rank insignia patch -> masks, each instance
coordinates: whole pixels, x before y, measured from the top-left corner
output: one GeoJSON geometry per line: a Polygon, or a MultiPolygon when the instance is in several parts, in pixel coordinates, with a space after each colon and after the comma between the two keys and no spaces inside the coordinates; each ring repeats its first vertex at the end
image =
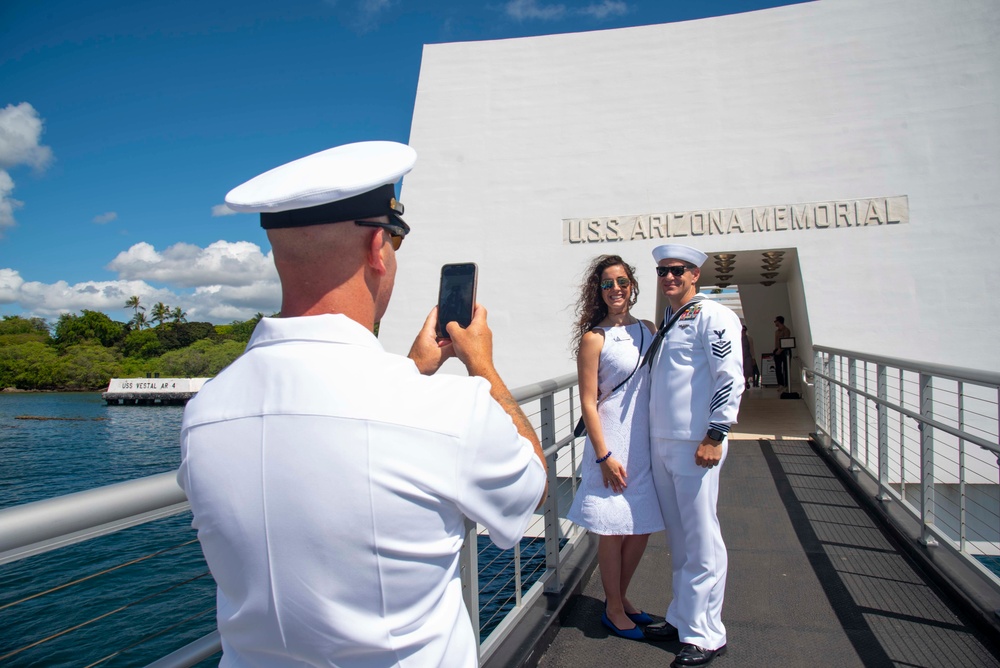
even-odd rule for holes
{"type": "Polygon", "coordinates": [[[724,340],[719,340],[711,344],[713,355],[721,359],[726,357],[731,353],[732,347],[732,342],[724,340]]]}
{"type": "Polygon", "coordinates": [[[680,322],[693,320],[697,317],[701,310],[701,304],[695,304],[686,310],[680,317],[678,321],[680,322]]]}
{"type": "Polygon", "coordinates": [[[725,405],[728,400],[732,390],[732,382],[729,382],[715,393],[710,406],[710,410],[713,412],[724,405],[725,405]]]}

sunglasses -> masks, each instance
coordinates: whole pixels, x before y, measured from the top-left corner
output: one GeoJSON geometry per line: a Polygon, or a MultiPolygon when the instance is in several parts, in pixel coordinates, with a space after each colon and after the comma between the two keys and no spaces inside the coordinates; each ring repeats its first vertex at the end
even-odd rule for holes
{"type": "Polygon", "coordinates": [[[404,223],[385,223],[378,221],[357,220],[353,222],[357,225],[371,227],[378,227],[386,230],[390,236],[390,242],[394,250],[399,250],[404,238],[410,230],[404,223]]]}
{"type": "Polygon", "coordinates": [[[656,272],[658,277],[664,277],[669,274],[676,278],[680,277],[691,268],[683,265],[678,265],[676,266],[656,266],[656,272]]]}
{"type": "Polygon", "coordinates": [[[614,279],[605,279],[600,282],[600,288],[603,290],[609,290],[615,287],[616,282],[618,287],[623,289],[629,287],[631,283],[630,279],[624,276],[620,276],[614,279]]]}

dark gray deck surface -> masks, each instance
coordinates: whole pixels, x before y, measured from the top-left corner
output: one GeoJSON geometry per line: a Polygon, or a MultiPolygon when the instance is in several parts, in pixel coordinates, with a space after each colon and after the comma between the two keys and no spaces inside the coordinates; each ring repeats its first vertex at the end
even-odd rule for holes
{"type": "MultiPolygon", "coordinates": [[[[728,654],[713,661],[712,666],[759,666],[780,667],[835,666],[999,666],[995,640],[962,622],[961,612],[939,593],[894,545],[805,440],[746,440],[733,442],[722,475],[720,517],[729,553],[729,573],[723,618],[728,634],[728,654]]],[[[680,644],[631,641],[611,635],[599,622],[604,598],[597,569],[581,593],[568,604],[559,631],[537,665],[546,668],[571,668],[669,665],[680,644]]],[[[669,556],[663,533],[653,535],[628,594],[631,600],[660,621],[670,597],[669,556]]]]}

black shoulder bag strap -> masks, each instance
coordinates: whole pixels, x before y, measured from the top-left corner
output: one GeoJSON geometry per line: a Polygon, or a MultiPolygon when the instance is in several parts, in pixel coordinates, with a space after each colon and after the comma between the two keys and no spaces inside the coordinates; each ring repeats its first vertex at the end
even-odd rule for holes
{"type": "MultiPolygon", "coordinates": [[[[637,360],[636,366],[630,374],[621,382],[614,387],[603,399],[605,399],[610,396],[628,382],[633,376],[641,365],[643,357],[637,360]]],[[[643,324],[640,331],[640,341],[639,350],[641,351],[644,341],[644,335],[647,327],[643,324]]],[[[638,324],[642,324],[640,320],[638,324]]]]}
{"type": "MultiPolygon", "coordinates": [[[[598,400],[599,405],[600,401],[610,396],[629,381],[644,362],[644,358],[640,357],[637,361],[636,366],[633,370],[623,381],[618,384],[604,397],[598,400]]],[[[582,415],[574,429],[574,437],[582,437],[586,432],[586,428],[582,417],[582,415]]],[[[641,326],[640,333],[640,341],[639,350],[641,351],[644,341],[644,335],[647,327],[639,320],[641,326]]]]}
{"type": "Polygon", "coordinates": [[[699,296],[695,296],[672,315],[669,321],[665,322],[657,332],[641,363],[642,366],[651,365],[654,358],[665,336],[671,328],[684,313],[697,302],[703,299],[699,296]]]}

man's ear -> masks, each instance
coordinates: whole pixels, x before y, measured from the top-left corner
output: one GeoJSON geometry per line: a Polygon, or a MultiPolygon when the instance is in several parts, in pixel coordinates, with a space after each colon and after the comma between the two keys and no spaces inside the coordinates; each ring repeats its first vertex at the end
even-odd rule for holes
{"type": "Polygon", "coordinates": [[[387,269],[383,255],[383,250],[386,246],[381,228],[375,228],[370,237],[367,247],[367,263],[374,271],[380,275],[384,275],[387,271],[387,269]]]}

